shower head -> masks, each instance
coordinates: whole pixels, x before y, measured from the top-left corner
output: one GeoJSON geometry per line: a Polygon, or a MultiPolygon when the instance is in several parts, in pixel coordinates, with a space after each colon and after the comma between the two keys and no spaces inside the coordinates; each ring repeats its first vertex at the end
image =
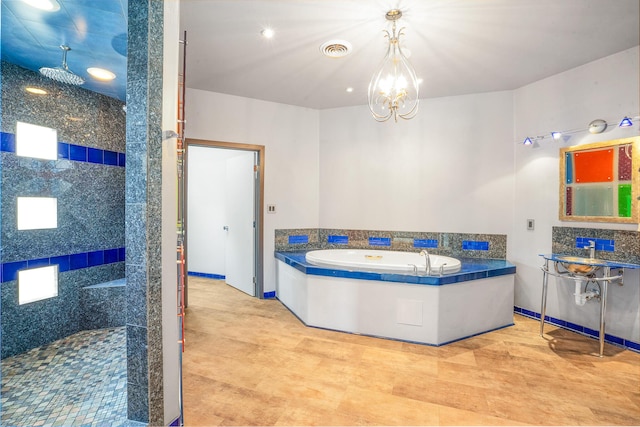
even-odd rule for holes
{"type": "Polygon", "coordinates": [[[84,84],[84,79],[71,71],[68,67],[66,60],[67,52],[72,49],[65,45],[61,45],[60,47],[63,51],[62,66],[53,68],[47,67],[43,67],[39,69],[41,74],[46,77],[63,83],[75,85],[80,85],[84,84]]]}

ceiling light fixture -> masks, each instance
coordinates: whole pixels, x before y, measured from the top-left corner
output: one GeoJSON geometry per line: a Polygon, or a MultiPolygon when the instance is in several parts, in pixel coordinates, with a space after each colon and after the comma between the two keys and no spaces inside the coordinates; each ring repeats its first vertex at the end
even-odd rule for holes
{"type": "Polygon", "coordinates": [[[116,75],[112,72],[108,70],[102,68],[94,67],[89,67],[91,68],[87,68],[87,72],[93,77],[99,80],[105,81],[109,81],[115,79],[116,75]]]}
{"type": "Polygon", "coordinates": [[[59,11],[60,7],[59,3],[55,0],[21,0],[25,3],[33,7],[46,11],[52,12],[59,11]]]}
{"type": "Polygon", "coordinates": [[[261,32],[261,34],[264,38],[269,39],[273,38],[273,37],[275,34],[274,30],[270,28],[264,28],[261,32]]]}
{"type": "Polygon", "coordinates": [[[619,125],[619,127],[631,127],[633,124],[632,120],[629,117],[625,116],[621,121],[619,125]]]}
{"type": "Polygon", "coordinates": [[[552,134],[551,135],[554,140],[558,140],[561,139],[562,135],[562,132],[554,131],[550,133],[552,134]]]}
{"type": "Polygon", "coordinates": [[[389,41],[386,55],[379,69],[374,74],[370,82],[368,90],[368,102],[370,110],[375,120],[382,122],[392,117],[397,122],[398,117],[409,120],[414,117],[418,111],[419,97],[419,86],[415,71],[413,67],[403,52],[399,42],[399,36],[404,35],[402,27],[396,35],[396,21],[401,18],[402,12],[398,9],[392,9],[386,13],[385,18],[392,23],[392,34],[384,30],[389,41]]]}
{"type": "Polygon", "coordinates": [[[532,145],[533,143],[532,139],[530,137],[526,137],[524,141],[523,140],[523,145],[532,145]]]}

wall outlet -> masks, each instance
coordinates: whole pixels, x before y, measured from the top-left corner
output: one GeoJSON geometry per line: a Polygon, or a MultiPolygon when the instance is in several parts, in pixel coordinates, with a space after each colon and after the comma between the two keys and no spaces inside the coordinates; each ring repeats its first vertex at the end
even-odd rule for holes
{"type": "Polygon", "coordinates": [[[534,230],[535,228],[535,220],[533,219],[527,219],[527,230],[534,230]]]}
{"type": "Polygon", "coordinates": [[[273,214],[276,213],[276,205],[267,205],[267,213],[273,214]]]}

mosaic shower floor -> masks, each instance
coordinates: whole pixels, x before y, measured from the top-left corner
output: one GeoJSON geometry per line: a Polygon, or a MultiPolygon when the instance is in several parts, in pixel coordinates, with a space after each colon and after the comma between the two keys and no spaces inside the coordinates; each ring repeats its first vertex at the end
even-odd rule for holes
{"type": "Polygon", "coordinates": [[[127,420],[127,401],[126,332],[124,327],[84,331],[16,356],[1,360],[2,385],[1,390],[1,426],[141,426],[145,425],[127,420]]]}

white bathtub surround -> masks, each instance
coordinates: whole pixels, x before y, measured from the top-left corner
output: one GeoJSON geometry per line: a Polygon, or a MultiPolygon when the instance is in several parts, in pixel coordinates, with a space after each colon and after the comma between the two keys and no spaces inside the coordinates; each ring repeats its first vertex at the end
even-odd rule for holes
{"type": "MultiPolygon", "coordinates": [[[[426,257],[420,253],[362,249],[328,249],[307,252],[305,257],[308,263],[319,266],[333,267],[371,271],[394,271],[421,274],[426,274],[426,257]]],[[[461,261],[455,258],[439,255],[429,255],[430,275],[450,274],[459,271],[461,267],[461,261]]]]}
{"type": "MultiPolygon", "coordinates": [[[[341,331],[433,345],[441,345],[500,328],[513,325],[514,275],[515,271],[495,273],[485,270],[480,279],[478,274],[465,271],[464,264],[461,273],[443,277],[460,281],[447,284],[437,285],[409,283],[417,277],[409,274],[362,273],[301,264],[302,258],[279,252],[276,264],[276,286],[278,299],[307,325],[341,331]],[[403,276],[407,282],[399,281],[403,276]]],[[[418,279],[435,283],[447,282],[438,277],[422,277],[418,279]]]]}

